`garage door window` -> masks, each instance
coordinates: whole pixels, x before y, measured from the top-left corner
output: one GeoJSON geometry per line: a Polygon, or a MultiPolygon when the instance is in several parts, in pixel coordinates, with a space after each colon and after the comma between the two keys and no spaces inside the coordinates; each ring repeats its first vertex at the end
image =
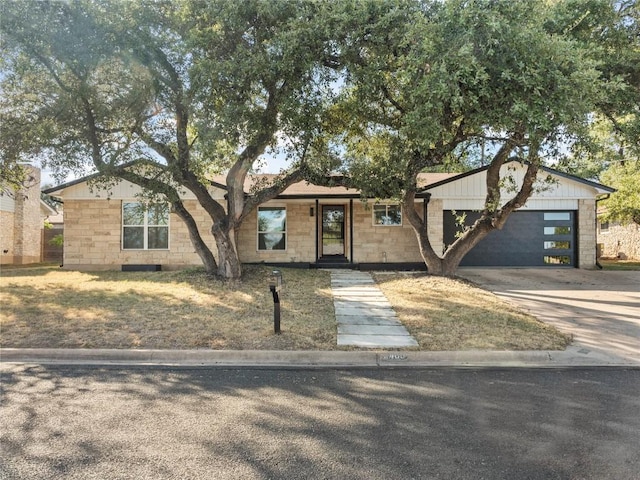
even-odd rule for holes
{"type": "Polygon", "coordinates": [[[547,235],[567,235],[571,234],[571,227],[569,226],[559,226],[555,227],[544,227],[544,234],[547,235]]]}
{"type": "Polygon", "coordinates": [[[546,241],[545,240],[544,245],[545,250],[552,249],[561,249],[566,250],[570,249],[570,242],[568,241],[546,241]]]}
{"type": "Polygon", "coordinates": [[[544,215],[544,220],[547,221],[567,221],[571,220],[571,217],[570,212],[545,212],[544,215]]]}
{"type": "Polygon", "coordinates": [[[570,256],[566,255],[551,255],[547,256],[544,256],[544,263],[546,264],[565,265],[569,265],[571,264],[571,260],[570,256]]]}

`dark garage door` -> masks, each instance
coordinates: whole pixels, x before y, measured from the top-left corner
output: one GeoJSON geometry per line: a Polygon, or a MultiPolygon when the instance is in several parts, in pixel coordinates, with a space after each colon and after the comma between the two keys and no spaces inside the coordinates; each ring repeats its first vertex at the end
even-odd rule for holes
{"type": "MultiPolygon", "coordinates": [[[[491,232],[465,256],[460,266],[575,266],[576,215],[574,211],[520,211],[511,214],[502,230],[496,230],[491,232]]],[[[450,245],[456,240],[456,233],[462,228],[457,223],[457,217],[466,214],[465,225],[471,225],[479,217],[479,213],[471,211],[455,211],[456,215],[451,211],[444,211],[444,235],[445,245],[450,245]]]]}

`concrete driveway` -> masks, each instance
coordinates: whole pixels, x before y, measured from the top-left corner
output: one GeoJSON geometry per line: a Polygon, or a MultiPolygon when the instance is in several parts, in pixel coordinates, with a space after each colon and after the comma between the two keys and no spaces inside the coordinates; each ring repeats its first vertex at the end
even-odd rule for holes
{"type": "Polygon", "coordinates": [[[522,308],[541,320],[555,326],[561,330],[574,336],[574,345],[582,355],[601,355],[635,363],[640,362],[640,271],[615,271],[585,270],[570,268],[492,268],[466,267],[459,269],[458,275],[493,292],[502,298],[522,308]]]}

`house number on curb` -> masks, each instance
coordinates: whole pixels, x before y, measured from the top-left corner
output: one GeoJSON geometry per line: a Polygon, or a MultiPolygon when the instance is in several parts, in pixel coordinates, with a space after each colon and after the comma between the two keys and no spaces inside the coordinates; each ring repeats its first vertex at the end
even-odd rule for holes
{"type": "Polygon", "coordinates": [[[391,354],[383,358],[383,360],[392,361],[403,361],[408,359],[408,357],[407,355],[397,354],[391,354]]]}

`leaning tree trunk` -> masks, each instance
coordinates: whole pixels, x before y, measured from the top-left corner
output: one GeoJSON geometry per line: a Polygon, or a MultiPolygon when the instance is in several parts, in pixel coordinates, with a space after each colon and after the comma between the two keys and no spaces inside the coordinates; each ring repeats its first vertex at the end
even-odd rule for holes
{"type": "Polygon", "coordinates": [[[200,235],[196,222],[192,216],[184,206],[181,201],[172,202],[172,206],[177,215],[181,218],[187,227],[192,244],[196,252],[200,258],[205,268],[206,273],[212,275],[217,275],[218,267],[213,254],[200,235]]]}
{"type": "Polygon", "coordinates": [[[218,253],[218,275],[226,279],[240,279],[242,272],[242,268],[236,247],[233,228],[230,228],[226,222],[216,222],[212,228],[212,232],[216,242],[218,253]]]}
{"type": "Polygon", "coordinates": [[[405,193],[402,204],[403,214],[409,221],[416,235],[418,242],[421,255],[427,267],[428,273],[432,275],[443,275],[443,259],[436,254],[429,240],[426,228],[426,219],[421,219],[415,209],[415,191],[412,190],[405,193]]]}

